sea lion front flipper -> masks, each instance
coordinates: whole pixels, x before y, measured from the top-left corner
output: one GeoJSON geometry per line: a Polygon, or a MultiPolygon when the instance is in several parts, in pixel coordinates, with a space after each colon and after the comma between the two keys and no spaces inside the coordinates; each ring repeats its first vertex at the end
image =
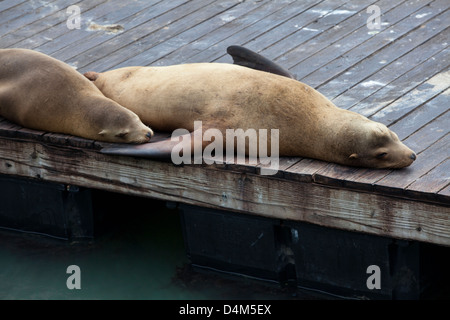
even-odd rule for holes
{"type": "Polygon", "coordinates": [[[171,141],[162,141],[151,143],[146,143],[138,145],[122,144],[118,144],[115,146],[110,147],[106,147],[100,150],[101,153],[111,155],[118,155],[131,156],[156,159],[163,160],[170,159],[171,153],[171,148],[167,147],[169,146],[171,141]]]}
{"type": "Polygon", "coordinates": [[[172,150],[176,147],[178,151],[189,150],[193,151],[193,133],[188,133],[177,137],[177,139],[172,139],[172,137],[165,138],[158,141],[136,145],[126,144],[115,144],[111,146],[105,147],[99,151],[104,154],[131,156],[161,160],[166,160],[168,161],[172,159],[172,150]]]}
{"type": "Polygon", "coordinates": [[[285,69],[274,62],[253,51],[243,47],[234,45],[227,48],[227,53],[231,55],[233,59],[234,64],[243,66],[262,71],[268,72],[276,74],[290,78],[295,79],[294,75],[285,69]]]}

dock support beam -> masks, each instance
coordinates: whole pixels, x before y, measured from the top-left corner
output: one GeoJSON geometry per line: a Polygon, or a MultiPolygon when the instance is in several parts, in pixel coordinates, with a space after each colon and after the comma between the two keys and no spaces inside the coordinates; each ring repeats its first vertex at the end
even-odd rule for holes
{"type": "Polygon", "coordinates": [[[74,186],[27,179],[0,175],[0,228],[22,231],[23,232],[41,234],[48,236],[69,240],[70,239],[93,238],[93,217],[91,195],[91,190],[74,186]]]}

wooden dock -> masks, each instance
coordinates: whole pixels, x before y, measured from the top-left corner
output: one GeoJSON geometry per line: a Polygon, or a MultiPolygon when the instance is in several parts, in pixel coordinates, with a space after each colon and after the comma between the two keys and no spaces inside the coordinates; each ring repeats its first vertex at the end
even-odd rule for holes
{"type": "Polygon", "coordinates": [[[166,65],[195,62],[232,62],[225,49],[230,45],[243,45],[277,62],[295,74],[299,80],[313,86],[342,108],[352,110],[385,124],[399,135],[401,140],[419,155],[411,167],[400,170],[378,170],[354,168],[303,158],[281,158],[279,172],[272,176],[260,175],[261,166],[242,165],[234,163],[174,166],[173,163],[101,154],[102,143],[64,135],[36,131],[20,127],[5,120],[0,120],[0,174],[95,188],[218,209],[254,214],[273,218],[307,222],[326,227],[450,246],[450,54],[450,3],[446,0],[361,0],[357,1],[283,0],[270,1],[232,0],[116,1],[101,0],[83,1],[63,0],[43,1],[0,1],[0,48],[18,47],[37,50],[66,62],[81,72],[92,70],[100,72],[119,67],[135,65],[166,65]],[[375,4],[381,11],[379,29],[369,29],[367,8],[375,4]],[[67,27],[77,26],[67,9],[71,4],[80,7],[80,29],[67,27]]]}

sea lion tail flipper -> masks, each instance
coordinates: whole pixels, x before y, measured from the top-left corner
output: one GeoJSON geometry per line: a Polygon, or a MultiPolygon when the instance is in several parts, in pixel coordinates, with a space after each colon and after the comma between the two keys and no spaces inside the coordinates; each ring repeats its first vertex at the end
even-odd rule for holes
{"type": "Polygon", "coordinates": [[[272,73],[287,77],[289,78],[296,79],[294,75],[285,69],[274,62],[253,51],[243,47],[234,45],[227,48],[227,53],[232,56],[234,64],[243,66],[258,70],[272,73]]]}
{"type": "Polygon", "coordinates": [[[99,77],[100,73],[92,71],[89,71],[84,73],[84,76],[91,81],[95,81],[99,77]]]}

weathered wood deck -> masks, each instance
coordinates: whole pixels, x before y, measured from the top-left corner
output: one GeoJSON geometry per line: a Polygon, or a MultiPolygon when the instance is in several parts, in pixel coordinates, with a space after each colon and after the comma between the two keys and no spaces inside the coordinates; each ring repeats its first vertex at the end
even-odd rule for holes
{"type": "Polygon", "coordinates": [[[284,219],[304,221],[325,226],[392,237],[450,245],[450,101],[449,37],[450,3],[446,0],[362,0],[358,1],[282,0],[273,1],[229,0],[113,1],[104,0],[82,1],[65,0],[45,1],[0,1],[0,48],[17,47],[38,50],[68,63],[82,72],[91,70],[100,71],[131,65],[165,65],[193,62],[232,62],[226,54],[226,46],[234,44],[243,45],[276,61],[293,72],[299,80],[313,86],[341,107],[355,111],[387,125],[410,147],[419,155],[411,167],[401,170],[378,170],[351,168],[303,158],[281,158],[279,172],[274,176],[261,176],[260,167],[227,163],[212,166],[200,165],[175,166],[170,163],[127,157],[109,156],[99,153],[102,143],[73,137],[22,128],[5,120],[0,120],[0,174],[14,175],[133,194],[284,219]],[[81,29],[68,29],[66,22],[69,17],[65,9],[76,4],[81,10],[81,29]],[[378,31],[367,27],[369,5],[377,5],[381,12],[381,27],[378,31]],[[118,25],[108,31],[105,25],[118,25]]]}

